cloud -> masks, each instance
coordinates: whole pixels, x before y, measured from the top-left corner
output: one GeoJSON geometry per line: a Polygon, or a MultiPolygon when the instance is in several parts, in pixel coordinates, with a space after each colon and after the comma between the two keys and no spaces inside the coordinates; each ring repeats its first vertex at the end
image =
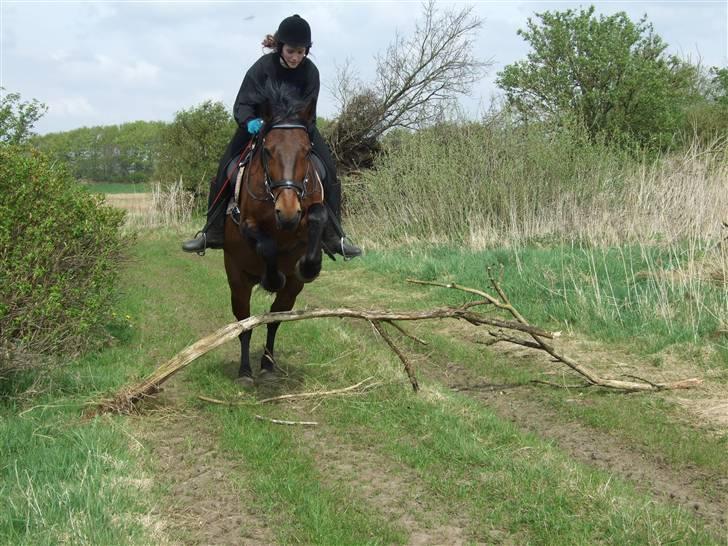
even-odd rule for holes
{"type": "MultiPolygon", "coordinates": [[[[231,106],[246,70],[261,55],[260,39],[275,30],[282,19],[297,12],[311,23],[314,43],[312,58],[321,72],[322,89],[318,112],[326,116],[336,115],[336,107],[328,88],[335,84],[336,68],[349,60],[353,69],[366,84],[375,78],[375,54],[382,53],[397,33],[408,36],[423,10],[419,1],[289,2],[228,1],[200,2],[167,0],[124,2],[1,2],[0,59],[2,85],[27,99],[36,98],[53,109],[38,123],[38,130],[67,130],[86,124],[98,125],[144,119],[172,120],[175,111],[186,109],[210,98],[231,106]]],[[[670,52],[702,57],[704,64],[728,65],[726,21],[728,6],[724,3],[696,0],[689,2],[594,1],[599,14],[624,10],[636,21],[645,11],[656,30],[670,45],[670,52]]],[[[483,60],[492,59],[495,63],[487,76],[473,88],[470,103],[477,106],[497,91],[494,81],[497,71],[528,54],[528,44],[515,33],[536,12],[579,8],[580,3],[561,0],[520,1],[506,0],[472,1],[473,14],[485,20],[475,42],[474,55],[483,60]]],[[[437,9],[462,9],[464,3],[438,0],[437,9]]]]}
{"type": "Polygon", "coordinates": [[[156,81],[160,72],[160,68],[148,62],[141,60],[143,61],[135,61],[132,63],[124,66],[120,66],[121,77],[124,82],[128,84],[133,84],[141,82],[148,83],[156,81]]]}
{"type": "Polygon", "coordinates": [[[118,59],[106,54],[97,53],[91,57],[75,57],[69,53],[60,51],[50,57],[58,63],[57,69],[62,73],[68,73],[77,78],[108,84],[120,82],[129,86],[150,85],[157,81],[161,70],[157,65],[142,59],[118,59]]]}
{"type": "Polygon", "coordinates": [[[93,107],[87,98],[83,96],[68,96],[66,97],[60,97],[52,98],[49,102],[49,115],[53,116],[71,118],[89,116],[97,114],[97,110],[93,107]]]}

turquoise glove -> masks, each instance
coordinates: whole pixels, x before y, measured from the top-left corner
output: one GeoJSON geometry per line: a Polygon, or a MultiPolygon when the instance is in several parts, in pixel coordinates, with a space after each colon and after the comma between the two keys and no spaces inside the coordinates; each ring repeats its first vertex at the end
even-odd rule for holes
{"type": "Polygon", "coordinates": [[[247,121],[247,130],[249,134],[253,135],[258,134],[263,125],[263,120],[260,118],[255,118],[247,121]]]}

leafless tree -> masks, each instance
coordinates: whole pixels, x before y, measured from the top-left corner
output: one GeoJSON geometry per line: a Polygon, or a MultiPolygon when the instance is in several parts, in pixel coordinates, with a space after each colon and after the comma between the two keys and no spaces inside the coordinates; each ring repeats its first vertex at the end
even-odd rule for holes
{"type": "Polygon", "coordinates": [[[491,62],[477,59],[472,52],[474,35],[483,22],[472,14],[472,8],[466,7],[456,11],[439,11],[434,0],[429,0],[423,7],[422,16],[410,37],[397,36],[384,53],[376,57],[377,65],[375,81],[370,85],[364,85],[353,76],[349,66],[340,69],[333,93],[339,104],[340,113],[327,130],[327,136],[337,160],[344,171],[370,166],[379,137],[390,129],[396,128],[417,129],[441,119],[446,106],[459,95],[468,93],[472,84],[479,80],[491,62]]]}

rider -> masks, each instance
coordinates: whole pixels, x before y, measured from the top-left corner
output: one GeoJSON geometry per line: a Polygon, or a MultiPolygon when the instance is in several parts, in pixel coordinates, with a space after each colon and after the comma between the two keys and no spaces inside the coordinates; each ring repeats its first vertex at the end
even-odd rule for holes
{"type": "MultiPolygon", "coordinates": [[[[228,163],[237,157],[262,126],[259,102],[260,90],[265,88],[266,81],[285,82],[297,89],[303,102],[317,100],[320,86],[318,69],[308,56],[312,44],[310,25],[298,15],[284,18],[274,36],[267,35],[262,44],[266,48],[275,50],[258,59],[246,73],[235,102],[234,115],[238,128],[220,161],[216,177],[211,186],[208,201],[207,223],[196,238],[183,242],[182,249],[188,252],[203,252],[207,248],[222,248],[224,240],[224,226],[225,212],[230,193],[230,184],[224,188],[228,163]]],[[[324,192],[330,218],[323,235],[322,244],[331,253],[338,253],[347,258],[359,256],[362,250],[347,242],[341,226],[341,187],[336,175],[336,168],[329,148],[325,143],[316,126],[315,103],[313,121],[308,130],[315,153],[324,164],[327,172],[324,182],[324,192]]]]}

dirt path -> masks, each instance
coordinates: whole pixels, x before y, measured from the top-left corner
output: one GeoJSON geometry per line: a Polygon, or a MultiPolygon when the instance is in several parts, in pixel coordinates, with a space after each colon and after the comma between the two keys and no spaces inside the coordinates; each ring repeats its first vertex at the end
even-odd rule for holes
{"type": "Polygon", "coordinates": [[[172,544],[233,546],[238,545],[255,546],[275,543],[271,529],[267,527],[265,518],[255,510],[255,500],[249,492],[242,490],[233,483],[232,476],[239,483],[247,471],[243,462],[234,460],[217,450],[217,435],[202,416],[191,410],[181,412],[178,404],[183,394],[180,382],[173,379],[166,386],[164,393],[155,404],[156,410],[147,411],[133,423],[135,433],[151,453],[154,468],[150,473],[157,481],[156,486],[165,492],[164,497],[169,501],[158,507],[154,517],[161,522],[162,531],[172,544]]]}
{"type": "MultiPolygon", "coordinates": [[[[315,454],[316,462],[325,483],[347,483],[358,501],[376,508],[379,513],[405,530],[409,538],[407,544],[414,546],[473,544],[473,537],[468,535],[466,519],[448,512],[445,506],[434,507],[426,490],[420,485],[418,476],[409,468],[385,457],[373,450],[362,449],[346,442],[323,427],[307,430],[303,433],[307,443],[315,454]]],[[[502,543],[502,534],[494,531],[489,542],[502,543]]]]}

